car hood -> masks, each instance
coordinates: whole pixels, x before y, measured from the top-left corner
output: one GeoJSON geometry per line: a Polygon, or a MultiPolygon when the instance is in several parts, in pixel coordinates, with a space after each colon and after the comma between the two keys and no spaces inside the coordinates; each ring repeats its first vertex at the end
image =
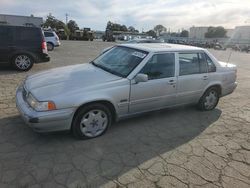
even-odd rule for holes
{"type": "Polygon", "coordinates": [[[25,82],[25,86],[29,92],[31,92],[34,96],[36,98],[41,101],[43,100],[47,100],[57,95],[66,94],[75,90],[84,89],[91,87],[102,85],[109,82],[121,79],[121,77],[111,74],[91,64],[78,64],[80,65],[67,66],[59,68],[52,69],[48,71],[42,72],[32,75],[27,78],[25,82]]]}

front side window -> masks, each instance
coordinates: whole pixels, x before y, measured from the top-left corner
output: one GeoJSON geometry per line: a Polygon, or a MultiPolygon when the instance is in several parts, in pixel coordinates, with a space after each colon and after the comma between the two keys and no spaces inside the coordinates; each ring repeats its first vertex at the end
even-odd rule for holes
{"type": "Polygon", "coordinates": [[[151,58],[143,68],[140,73],[147,74],[149,79],[149,80],[156,79],[166,78],[170,77],[174,77],[175,73],[175,54],[173,53],[166,53],[162,54],[157,54],[152,56],[151,58]]]}
{"type": "Polygon", "coordinates": [[[147,56],[148,52],[143,51],[132,48],[118,46],[109,50],[105,53],[95,59],[92,63],[94,65],[106,71],[121,77],[127,77],[142,60],[147,56]]]}

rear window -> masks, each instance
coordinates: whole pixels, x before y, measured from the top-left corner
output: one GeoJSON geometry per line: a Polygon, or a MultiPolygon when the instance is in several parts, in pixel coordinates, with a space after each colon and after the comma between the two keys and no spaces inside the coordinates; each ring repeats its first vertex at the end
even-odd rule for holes
{"type": "Polygon", "coordinates": [[[54,37],[54,34],[51,32],[44,32],[45,37],[54,37]]]}
{"type": "Polygon", "coordinates": [[[9,27],[0,27],[0,42],[1,40],[0,44],[1,42],[0,46],[2,44],[6,44],[11,42],[13,38],[13,34],[11,28],[9,27]]]}
{"type": "Polygon", "coordinates": [[[41,41],[41,33],[40,29],[36,28],[22,27],[24,28],[19,27],[21,28],[16,28],[16,40],[21,41],[41,41]]]}

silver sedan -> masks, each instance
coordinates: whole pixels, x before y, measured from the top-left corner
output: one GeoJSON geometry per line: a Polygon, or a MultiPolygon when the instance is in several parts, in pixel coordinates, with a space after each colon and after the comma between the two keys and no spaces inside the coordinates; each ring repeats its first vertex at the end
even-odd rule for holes
{"type": "Polygon", "coordinates": [[[237,85],[236,80],[236,65],[225,63],[217,61],[207,50],[201,48],[169,44],[158,44],[122,44],[114,47],[101,55],[89,63],[58,68],[35,74],[26,78],[24,82],[18,87],[16,94],[16,105],[24,121],[34,130],[38,132],[43,132],[65,130],[71,130],[76,137],[84,139],[96,137],[102,135],[110,126],[113,122],[133,115],[174,106],[189,104],[196,104],[200,110],[211,110],[215,108],[218,102],[220,97],[224,96],[233,92],[237,85]]]}

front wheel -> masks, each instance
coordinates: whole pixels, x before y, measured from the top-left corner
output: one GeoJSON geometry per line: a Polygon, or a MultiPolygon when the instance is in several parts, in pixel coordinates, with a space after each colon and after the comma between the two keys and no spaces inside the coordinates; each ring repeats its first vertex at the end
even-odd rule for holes
{"type": "Polygon", "coordinates": [[[111,125],[112,121],[112,115],[110,111],[105,105],[99,104],[93,104],[85,106],[78,111],[74,118],[72,125],[72,131],[75,137],[81,139],[87,139],[94,138],[100,136],[105,133],[109,126],[111,125]]]}
{"type": "Polygon", "coordinates": [[[201,98],[198,104],[198,108],[203,111],[207,111],[212,110],[216,107],[219,101],[219,92],[217,88],[215,87],[211,87],[213,88],[208,89],[201,98]]]}
{"type": "Polygon", "coordinates": [[[32,67],[34,63],[33,59],[28,55],[24,54],[20,54],[15,56],[12,58],[12,65],[18,70],[23,71],[27,71],[32,68],[32,67]]]}

